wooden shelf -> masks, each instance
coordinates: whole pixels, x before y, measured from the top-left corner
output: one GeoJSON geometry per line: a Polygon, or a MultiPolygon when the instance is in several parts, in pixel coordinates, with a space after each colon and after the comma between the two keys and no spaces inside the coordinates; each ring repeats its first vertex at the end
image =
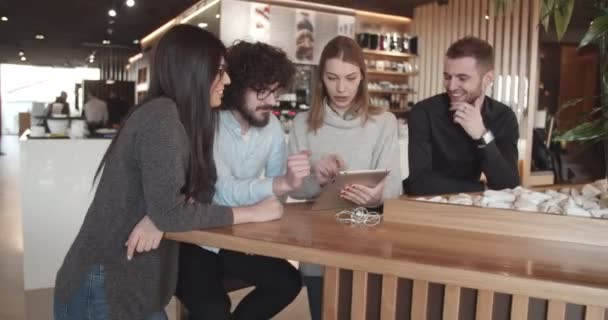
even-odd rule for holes
{"type": "Polygon", "coordinates": [[[391,57],[408,58],[412,58],[417,57],[416,55],[408,53],[392,52],[388,51],[384,51],[368,49],[363,49],[363,53],[366,54],[370,54],[384,56],[391,57]]]}
{"type": "Polygon", "coordinates": [[[415,92],[407,91],[389,90],[368,90],[369,93],[374,94],[397,94],[404,95],[415,94],[415,92]]]}
{"type": "Polygon", "coordinates": [[[414,76],[418,74],[418,72],[402,72],[388,71],[384,71],[369,69],[371,70],[367,70],[367,73],[371,75],[383,75],[394,76],[405,77],[414,76]]]}

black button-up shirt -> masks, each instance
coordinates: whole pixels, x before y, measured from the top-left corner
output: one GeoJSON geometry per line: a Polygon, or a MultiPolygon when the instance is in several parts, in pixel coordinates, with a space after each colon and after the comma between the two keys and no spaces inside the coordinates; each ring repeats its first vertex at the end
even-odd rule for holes
{"type": "Polygon", "coordinates": [[[517,119],[513,111],[505,105],[486,96],[482,108],[482,117],[485,127],[493,133],[495,140],[484,148],[478,148],[478,144],[469,136],[459,124],[454,123],[448,95],[444,93],[424,100],[416,104],[410,114],[408,123],[409,129],[409,177],[404,184],[406,192],[415,195],[446,194],[451,193],[484,191],[485,185],[479,181],[482,172],[486,175],[488,188],[495,189],[513,188],[519,184],[517,143],[519,135],[517,119]]]}

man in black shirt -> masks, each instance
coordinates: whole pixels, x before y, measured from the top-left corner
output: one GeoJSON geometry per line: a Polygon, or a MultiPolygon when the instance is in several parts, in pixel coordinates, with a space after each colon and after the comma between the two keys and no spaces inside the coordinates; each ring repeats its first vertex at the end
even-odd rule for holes
{"type": "Polygon", "coordinates": [[[479,180],[482,173],[486,176],[488,189],[514,188],[519,184],[517,143],[519,134],[516,116],[509,107],[485,95],[486,89],[491,85],[494,75],[493,67],[494,63],[492,47],[485,41],[472,37],[466,37],[452,44],[448,50],[444,62],[444,86],[447,92],[416,103],[409,117],[409,159],[410,175],[404,182],[404,192],[414,195],[425,195],[483,191],[487,185],[479,180]]]}

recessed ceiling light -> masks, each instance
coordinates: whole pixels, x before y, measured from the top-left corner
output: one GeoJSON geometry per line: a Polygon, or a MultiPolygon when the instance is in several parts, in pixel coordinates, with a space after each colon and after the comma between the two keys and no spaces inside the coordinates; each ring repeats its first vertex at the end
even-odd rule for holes
{"type": "Polygon", "coordinates": [[[110,40],[104,40],[103,39],[102,44],[106,44],[107,45],[111,43],[110,40]]]}
{"type": "Polygon", "coordinates": [[[36,34],[35,37],[35,39],[41,40],[45,39],[45,36],[41,34],[36,34]]]}
{"type": "Polygon", "coordinates": [[[133,0],[127,0],[126,3],[127,6],[129,7],[133,7],[135,5],[135,1],[133,0]]]}
{"type": "Polygon", "coordinates": [[[137,39],[135,39],[134,41],[133,39],[133,44],[138,44],[141,42],[137,39]]]}
{"type": "Polygon", "coordinates": [[[8,17],[4,16],[3,15],[0,19],[0,20],[5,22],[8,21],[8,17]]]}
{"type": "Polygon", "coordinates": [[[112,17],[115,17],[117,14],[116,10],[112,9],[111,8],[108,12],[108,15],[112,17]]]}
{"type": "Polygon", "coordinates": [[[216,14],[215,18],[216,17],[218,19],[221,17],[220,14],[216,14]]]}
{"type": "Polygon", "coordinates": [[[22,61],[26,61],[28,59],[24,56],[23,56],[19,59],[22,61]]]}
{"type": "Polygon", "coordinates": [[[24,56],[24,52],[23,51],[19,51],[18,54],[20,56],[24,56]]]}
{"type": "Polygon", "coordinates": [[[208,25],[209,24],[202,22],[204,23],[200,23],[199,22],[198,27],[202,28],[206,28],[208,25]]]}

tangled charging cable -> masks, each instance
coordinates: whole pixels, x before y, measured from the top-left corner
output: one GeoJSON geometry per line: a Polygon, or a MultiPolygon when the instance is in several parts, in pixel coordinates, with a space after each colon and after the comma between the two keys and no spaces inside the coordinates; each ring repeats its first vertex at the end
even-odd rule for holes
{"type": "Polygon", "coordinates": [[[340,222],[351,225],[355,225],[374,226],[379,224],[382,220],[382,216],[378,212],[372,211],[368,211],[366,208],[360,207],[352,210],[344,210],[336,214],[336,219],[340,222]]]}

